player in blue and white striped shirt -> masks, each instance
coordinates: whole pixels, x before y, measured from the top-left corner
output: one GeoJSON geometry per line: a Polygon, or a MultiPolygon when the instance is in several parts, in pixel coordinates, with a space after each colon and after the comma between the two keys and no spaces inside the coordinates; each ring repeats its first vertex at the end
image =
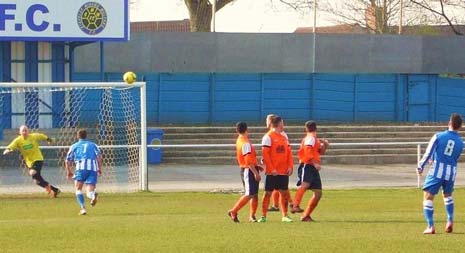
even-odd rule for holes
{"type": "Polygon", "coordinates": [[[94,206],[97,203],[98,195],[95,190],[95,188],[97,181],[97,177],[101,175],[102,153],[99,147],[94,142],[87,140],[87,131],[84,129],[80,129],[77,133],[78,142],[74,143],[70,148],[67,154],[66,161],[66,167],[68,179],[73,178],[75,181],[76,197],[81,209],[79,213],[80,215],[84,215],[87,213],[84,202],[84,196],[81,189],[85,183],[87,187],[87,197],[91,199],[90,205],[94,206]],[[74,162],[75,168],[74,176],[71,170],[74,162]]]}
{"type": "Polygon", "coordinates": [[[460,135],[457,131],[462,127],[462,119],[460,115],[455,113],[451,115],[447,131],[436,133],[431,139],[423,157],[419,163],[417,172],[420,176],[425,166],[428,162],[432,162],[432,166],[429,170],[423,186],[424,196],[423,206],[425,218],[428,226],[423,234],[435,234],[433,215],[433,199],[442,186],[445,207],[447,215],[447,223],[445,229],[446,234],[453,232],[453,222],[454,204],[452,196],[457,169],[457,163],[462,152],[464,145],[460,135]]]}

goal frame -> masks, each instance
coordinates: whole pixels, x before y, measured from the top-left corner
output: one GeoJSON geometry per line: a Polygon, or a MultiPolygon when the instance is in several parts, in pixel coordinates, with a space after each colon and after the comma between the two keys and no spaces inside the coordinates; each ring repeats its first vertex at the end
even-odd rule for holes
{"type": "Polygon", "coordinates": [[[131,84],[123,82],[13,82],[0,82],[0,88],[45,88],[49,87],[58,88],[93,88],[91,87],[100,88],[129,88],[138,87],[140,91],[140,125],[140,132],[141,140],[139,148],[140,150],[139,172],[140,190],[143,191],[148,191],[148,176],[147,153],[147,126],[146,103],[146,82],[135,82],[131,84]]]}

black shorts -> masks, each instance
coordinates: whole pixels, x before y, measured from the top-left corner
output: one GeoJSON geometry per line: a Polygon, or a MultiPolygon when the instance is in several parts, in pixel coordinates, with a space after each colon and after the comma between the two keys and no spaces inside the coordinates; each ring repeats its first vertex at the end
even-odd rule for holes
{"type": "Polygon", "coordinates": [[[244,188],[244,195],[254,195],[258,194],[259,188],[259,182],[255,180],[255,177],[253,173],[250,169],[246,168],[241,168],[241,178],[244,188]]]}
{"type": "Polygon", "coordinates": [[[265,191],[282,190],[288,190],[289,178],[289,176],[285,175],[275,175],[277,176],[271,175],[266,175],[265,186],[265,191]]]}
{"type": "Polygon", "coordinates": [[[322,189],[322,185],[321,178],[319,172],[313,165],[307,164],[302,164],[299,166],[298,173],[298,179],[297,186],[300,186],[302,182],[305,182],[310,184],[309,189],[322,189]]]}
{"type": "Polygon", "coordinates": [[[301,185],[301,181],[300,179],[302,172],[302,170],[305,164],[304,163],[300,163],[298,168],[297,177],[297,181],[296,185],[299,186],[301,185]]]}
{"type": "Polygon", "coordinates": [[[37,171],[39,173],[41,170],[43,165],[43,161],[35,161],[31,164],[33,165],[28,169],[33,169],[37,171]]]}

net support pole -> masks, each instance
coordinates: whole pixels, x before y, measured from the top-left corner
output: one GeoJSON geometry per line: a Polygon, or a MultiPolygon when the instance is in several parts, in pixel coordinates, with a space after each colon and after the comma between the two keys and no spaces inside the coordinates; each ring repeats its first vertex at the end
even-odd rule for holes
{"type": "Polygon", "coordinates": [[[141,184],[140,189],[143,191],[148,191],[148,177],[147,154],[147,129],[146,106],[146,84],[144,83],[140,88],[140,95],[141,109],[140,113],[141,127],[141,141],[140,160],[141,158],[140,165],[140,182],[141,184]]]}
{"type": "Polygon", "coordinates": [[[314,0],[313,5],[313,26],[312,31],[313,29],[313,34],[312,57],[312,70],[313,76],[315,76],[316,66],[315,67],[316,61],[316,34],[317,16],[317,0],[314,0]]]}
{"type": "Polygon", "coordinates": [[[211,1],[212,3],[212,17],[211,30],[212,32],[216,32],[216,4],[217,0],[213,0],[211,1]]]}

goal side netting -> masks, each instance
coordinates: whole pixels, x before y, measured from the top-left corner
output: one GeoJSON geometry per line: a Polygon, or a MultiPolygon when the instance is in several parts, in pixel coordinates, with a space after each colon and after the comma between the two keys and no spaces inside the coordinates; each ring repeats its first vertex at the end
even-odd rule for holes
{"type": "MultiPolygon", "coordinates": [[[[93,141],[99,145],[103,153],[102,175],[99,179],[97,186],[99,191],[110,192],[128,192],[142,190],[146,190],[146,151],[140,147],[146,147],[145,96],[145,83],[135,83],[130,85],[125,83],[94,83],[0,83],[0,124],[2,153],[6,147],[19,133],[18,128],[22,125],[27,125],[31,132],[38,132],[43,133],[53,139],[53,143],[41,142],[41,149],[44,156],[44,164],[42,171],[43,178],[64,191],[74,191],[73,182],[66,179],[65,166],[66,154],[70,145],[77,141],[76,134],[78,129],[85,128],[88,133],[88,139],[93,141]]],[[[30,193],[44,191],[39,186],[35,185],[19,152],[15,152],[2,157],[0,161],[0,193],[30,193]]]]}

